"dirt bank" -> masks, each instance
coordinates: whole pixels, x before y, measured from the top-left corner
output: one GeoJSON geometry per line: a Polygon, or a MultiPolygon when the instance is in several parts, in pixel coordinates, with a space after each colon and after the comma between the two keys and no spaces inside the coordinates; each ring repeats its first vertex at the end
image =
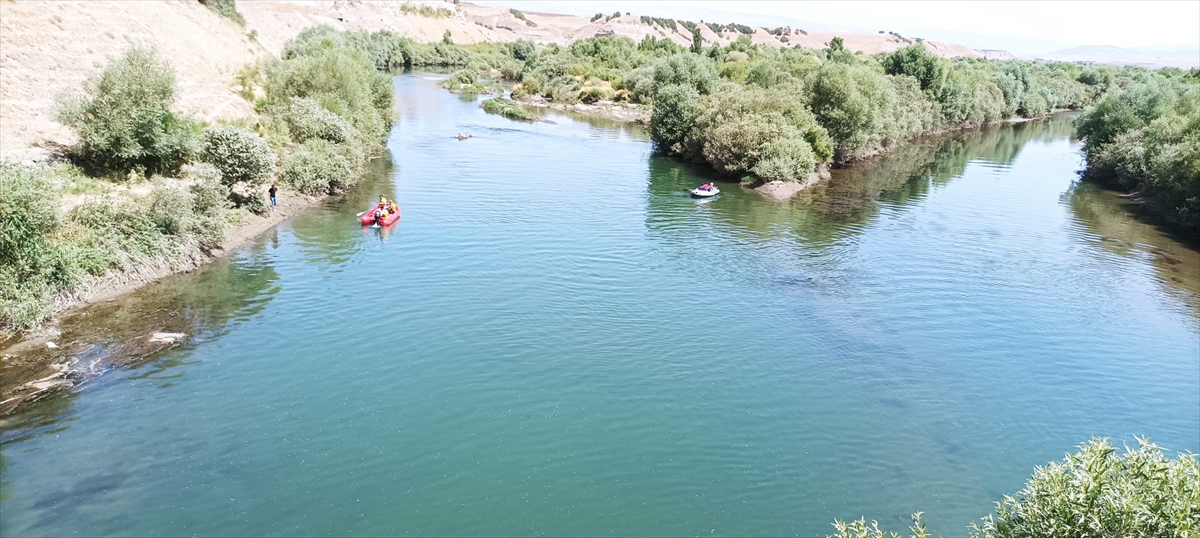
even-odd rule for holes
{"type": "Polygon", "coordinates": [[[820,182],[830,178],[830,172],[826,169],[821,169],[812,173],[804,179],[795,181],[774,181],[768,182],[753,189],[760,194],[769,199],[777,201],[786,201],[790,199],[800,192],[820,182]]]}

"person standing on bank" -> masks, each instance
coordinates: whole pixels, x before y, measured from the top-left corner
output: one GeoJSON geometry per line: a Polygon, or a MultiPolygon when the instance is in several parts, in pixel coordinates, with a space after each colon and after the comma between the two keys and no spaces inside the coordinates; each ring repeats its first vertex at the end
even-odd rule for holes
{"type": "Polygon", "coordinates": [[[270,188],[268,189],[272,210],[277,206],[277,188],[275,184],[272,184],[270,188]]]}

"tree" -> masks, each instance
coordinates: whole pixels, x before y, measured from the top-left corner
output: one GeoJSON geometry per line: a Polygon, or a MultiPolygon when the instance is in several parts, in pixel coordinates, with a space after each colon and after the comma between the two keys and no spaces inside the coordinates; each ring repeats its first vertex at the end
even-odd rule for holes
{"type": "Polygon", "coordinates": [[[703,53],[703,41],[700,30],[698,27],[693,29],[693,42],[691,48],[691,52],[698,55],[703,53]]]}
{"type": "Polygon", "coordinates": [[[660,152],[678,153],[682,142],[690,129],[699,93],[693,86],[680,84],[659,85],[656,80],[655,84],[654,107],[651,119],[651,137],[660,152]]]}
{"type": "Polygon", "coordinates": [[[121,57],[114,60],[99,73],[91,76],[83,83],[83,93],[59,95],[56,105],[56,120],[74,130],[80,139],[74,149],[74,157],[84,166],[100,173],[121,173],[138,168],[147,173],[174,173],[196,150],[197,125],[187,118],[175,115],[170,109],[175,100],[175,72],[168,63],[160,59],[155,49],[133,46],[121,57]]]}
{"type": "Polygon", "coordinates": [[[267,142],[255,134],[235,127],[210,127],[204,131],[204,142],[201,156],[202,160],[215,166],[220,172],[225,185],[230,187],[242,181],[256,186],[266,181],[274,171],[275,157],[267,142]]]}
{"type": "Polygon", "coordinates": [[[656,67],[654,77],[655,86],[660,88],[672,85],[679,85],[691,87],[701,94],[709,94],[715,90],[718,79],[714,66],[709,62],[696,55],[688,54],[677,54],[669,58],[663,63],[656,67]]]}
{"type": "Polygon", "coordinates": [[[944,60],[932,55],[923,45],[915,44],[903,48],[884,57],[881,62],[887,74],[894,75],[902,74],[912,76],[919,81],[922,90],[935,91],[940,87],[945,78],[946,68],[944,60]]]}

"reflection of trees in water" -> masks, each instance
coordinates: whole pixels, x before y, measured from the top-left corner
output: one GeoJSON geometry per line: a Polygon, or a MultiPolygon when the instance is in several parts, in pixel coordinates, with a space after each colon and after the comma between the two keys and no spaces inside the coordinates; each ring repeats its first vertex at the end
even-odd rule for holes
{"type": "MultiPolygon", "coordinates": [[[[393,199],[397,199],[392,179],[397,170],[389,151],[384,155],[371,161],[363,179],[342,196],[296,219],[293,225],[293,232],[306,260],[320,264],[339,265],[349,261],[360,246],[362,230],[355,214],[372,208],[380,195],[393,199]]],[[[402,199],[397,201],[403,213],[402,199]]]]}
{"type": "Polygon", "coordinates": [[[1078,182],[1061,197],[1068,206],[1075,221],[1080,224],[1089,232],[1099,237],[1095,243],[1105,252],[1127,258],[1149,258],[1158,280],[1167,284],[1167,289],[1200,312],[1200,252],[1165,235],[1158,228],[1139,219],[1129,206],[1134,203],[1121,198],[1112,192],[1105,191],[1089,183],[1078,182]]]}
{"type": "MultiPolygon", "coordinates": [[[[276,283],[279,278],[262,241],[249,250],[217,259],[197,272],[170,276],[111,301],[97,303],[66,315],[59,323],[61,333],[57,339],[60,348],[78,358],[80,365],[94,374],[112,366],[119,366],[158,358],[144,375],[154,378],[185,364],[191,349],[191,345],[162,351],[162,344],[152,344],[148,341],[153,332],[185,333],[198,342],[219,336],[231,320],[249,318],[260,313],[280,290],[276,283]]],[[[0,439],[5,441],[52,432],[64,424],[62,417],[68,414],[74,398],[73,391],[61,391],[42,400],[25,405],[0,422],[0,439]]],[[[40,348],[32,353],[47,352],[40,348]]]]}
{"type": "MultiPolygon", "coordinates": [[[[711,216],[768,237],[785,232],[808,242],[821,243],[861,229],[879,210],[881,201],[900,206],[923,197],[935,186],[940,186],[961,175],[971,161],[982,161],[1006,168],[1017,158],[1022,147],[1032,141],[1049,141],[1069,136],[1072,131],[1070,115],[1058,114],[1048,120],[995,126],[982,129],[916,140],[879,157],[858,162],[847,168],[833,171],[833,178],[800,193],[788,203],[778,204],[764,201],[757,194],[729,186],[718,204],[712,204],[711,216]]],[[[670,194],[710,179],[704,171],[661,158],[651,158],[650,163],[650,219],[670,216],[656,211],[656,201],[667,202],[670,194]]]]}

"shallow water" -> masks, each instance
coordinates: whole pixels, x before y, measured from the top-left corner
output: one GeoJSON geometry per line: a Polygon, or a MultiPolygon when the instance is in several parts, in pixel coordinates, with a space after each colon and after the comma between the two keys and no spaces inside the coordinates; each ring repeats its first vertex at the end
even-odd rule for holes
{"type": "Polygon", "coordinates": [[[389,143],[391,153],[362,188],[287,223],[201,272],[169,278],[134,295],[169,301],[196,335],[189,343],[20,411],[0,432],[0,535],[124,535],[824,535],[834,518],[872,517],[895,528],[922,509],[933,531],[956,536],[1033,471],[1095,435],[1127,442],[1142,434],[1171,449],[1200,452],[1200,255],[1128,216],[1115,196],[1075,183],[1080,158],[1066,117],[918,143],[853,169],[783,205],[728,184],[716,199],[696,201],[686,191],[707,179],[701,171],[653,155],[639,128],[553,113],[554,124],[523,124],[484,114],[473,99],[450,95],[420,76],[397,77],[401,119],[389,143]],[[403,220],[391,230],[360,229],[353,216],[381,192],[400,200],[403,220]]]}

